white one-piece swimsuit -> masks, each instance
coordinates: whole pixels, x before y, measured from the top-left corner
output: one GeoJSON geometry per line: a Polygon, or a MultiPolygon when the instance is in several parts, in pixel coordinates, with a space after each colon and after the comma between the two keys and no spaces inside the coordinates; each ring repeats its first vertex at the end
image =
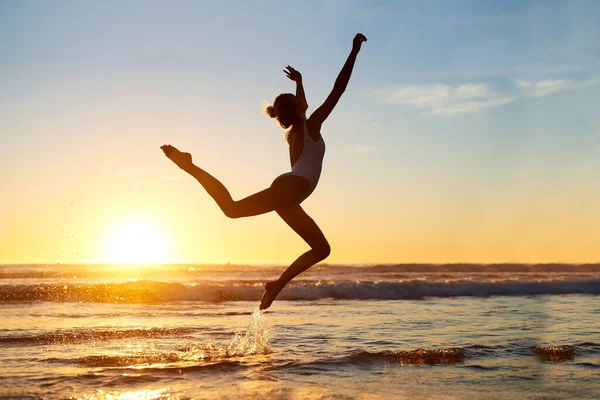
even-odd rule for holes
{"type": "Polygon", "coordinates": [[[309,189],[301,201],[305,200],[314,190],[316,187],[320,177],[325,150],[325,144],[321,134],[316,142],[312,137],[309,132],[305,121],[303,125],[303,149],[301,155],[292,167],[292,171],[281,175],[277,179],[284,176],[293,175],[302,177],[308,180],[309,184],[309,189]]]}

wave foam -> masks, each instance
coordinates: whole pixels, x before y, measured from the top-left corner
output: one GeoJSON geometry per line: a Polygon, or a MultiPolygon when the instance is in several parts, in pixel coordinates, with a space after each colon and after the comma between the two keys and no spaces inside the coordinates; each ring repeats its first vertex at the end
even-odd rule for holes
{"type": "Polygon", "coordinates": [[[453,348],[431,349],[425,349],[421,348],[410,351],[382,352],[373,353],[364,351],[348,357],[348,362],[352,364],[359,363],[379,363],[383,362],[388,363],[416,365],[414,364],[451,364],[461,362],[465,359],[465,349],[458,347],[453,348]]]}
{"type": "MultiPolygon", "coordinates": [[[[338,299],[365,300],[373,299],[386,300],[419,299],[427,297],[500,296],[556,295],[569,294],[600,294],[600,279],[578,280],[566,281],[561,279],[537,281],[494,280],[489,281],[451,280],[434,282],[414,279],[405,281],[343,282],[302,281],[290,283],[278,296],[278,300],[312,300],[328,298],[338,299]]],[[[235,281],[202,283],[188,286],[178,283],[169,283],[149,281],[140,281],[115,284],[41,285],[0,285],[0,302],[26,301],[81,302],[108,303],[143,303],[147,304],[176,301],[201,301],[212,302],[235,301],[259,301],[262,295],[264,282],[256,281],[235,281]]]]}

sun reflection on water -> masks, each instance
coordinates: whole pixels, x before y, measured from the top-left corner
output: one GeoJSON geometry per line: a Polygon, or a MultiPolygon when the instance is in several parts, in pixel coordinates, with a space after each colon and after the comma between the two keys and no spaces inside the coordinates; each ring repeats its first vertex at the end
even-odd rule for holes
{"type": "Polygon", "coordinates": [[[127,391],[123,392],[115,391],[107,392],[100,389],[96,392],[91,394],[86,394],[79,397],[70,397],[70,399],[101,400],[140,400],[163,399],[178,399],[172,396],[167,393],[170,388],[164,388],[162,389],[144,389],[133,391],[127,391]]]}
{"type": "MultiPolygon", "coordinates": [[[[261,318],[263,312],[257,309],[253,312],[251,323],[245,331],[238,332],[227,343],[216,343],[212,341],[202,344],[190,343],[178,349],[161,349],[154,346],[142,346],[136,345],[133,353],[125,354],[120,352],[98,356],[85,357],[79,362],[87,367],[120,366],[127,369],[120,376],[129,377],[141,376],[138,372],[157,368],[164,371],[176,369],[179,373],[187,369],[194,370],[199,362],[228,360],[228,358],[270,354],[269,341],[273,333],[271,329],[265,327],[261,318]]],[[[132,391],[108,391],[100,390],[87,394],[71,396],[70,399],[134,399],[138,400],[155,399],[176,399],[171,388],[161,388],[159,389],[144,389],[132,391]]]]}

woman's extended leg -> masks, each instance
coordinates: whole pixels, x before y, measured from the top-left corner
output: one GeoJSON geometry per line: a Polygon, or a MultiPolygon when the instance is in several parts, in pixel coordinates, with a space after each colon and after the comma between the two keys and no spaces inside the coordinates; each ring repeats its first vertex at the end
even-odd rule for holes
{"type": "Polygon", "coordinates": [[[222,210],[227,217],[238,218],[257,215],[269,212],[279,208],[298,203],[309,187],[308,181],[302,177],[288,176],[276,180],[271,187],[238,201],[234,201],[227,189],[221,182],[205,171],[194,165],[190,154],[181,152],[171,145],[161,147],[167,157],[182,169],[190,174],[201,184],[222,210]]]}
{"type": "Polygon", "coordinates": [[[277,209],[276,211],[286,223],[310,245],[311,249],[303,254],[292,263],[282,274],[278,280],[272,282],[268,282],[265,286],[265,292],[261,300],[260,309],[267,309],[283,288],[295,277],[312,266],[328,257],[330,253],[330,247],[328,242],[321,230],[312,218],[302,209],[300,205],[295,205],[277,209]]]}

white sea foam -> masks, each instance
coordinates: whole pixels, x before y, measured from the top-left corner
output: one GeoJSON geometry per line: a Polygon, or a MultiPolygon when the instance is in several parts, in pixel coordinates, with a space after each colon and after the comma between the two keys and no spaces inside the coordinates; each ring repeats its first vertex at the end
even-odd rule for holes
{"type": "MultiPolygon", "coordinates": [[[[600,294],[600,279],[588,279],[566,280],[562,276],[560,279],[528,280],[500,279],[486,279],[482,280],[464,279],[435,280],[417,279],[394,281],[304,281],[292,282],[278,295],[278,300],[312,300],[329,298],[338,299],[366,300],[371,299],[388,300],[419,299],[427,297],[502,296],[556,295],[569,294],[600,294]]],[[[0,302],[23,301],[89,302],[128,303],[157,303],[175,301],[203,301],[212,302],[235,301],[259,301],[263,293],[263,281],[240,281],[206,282],[189,285],[149,281],[139,281],[112,285],[92,284],[66,285],[31,284],[27,285],[0,285],[0,302]]]]}

